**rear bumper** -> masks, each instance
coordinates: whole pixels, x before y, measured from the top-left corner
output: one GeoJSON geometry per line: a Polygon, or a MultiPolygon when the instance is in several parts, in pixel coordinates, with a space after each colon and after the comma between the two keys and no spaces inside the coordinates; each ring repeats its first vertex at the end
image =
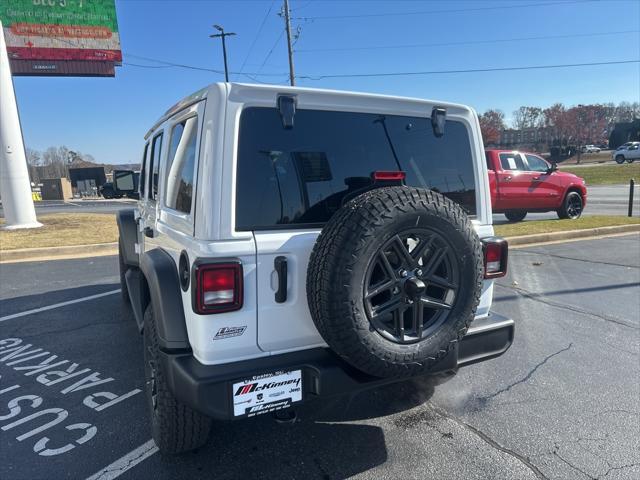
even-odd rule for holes
{"type": "MultiPolygon", "coordinates": [[[[334,396],[368,389],[402,380],[398,378],[379,378],[368,375],[355,369],[326,347],[306,350],[221,365],[202,365],[189,352],[180,354],[161,352],[161,359],[170,389],[177,398],[192,408],[208,416],[221,420],[239,418],[233,416],[232,386],[235,382],[271,372],[302,370],[303,402],[316,398],[334,396]]],[[[453,370],[499,356],[508,350],[514,338],[514,321],[496,314],[474,320],[463,340],[431,371],[429,375],[453,370]]]]}

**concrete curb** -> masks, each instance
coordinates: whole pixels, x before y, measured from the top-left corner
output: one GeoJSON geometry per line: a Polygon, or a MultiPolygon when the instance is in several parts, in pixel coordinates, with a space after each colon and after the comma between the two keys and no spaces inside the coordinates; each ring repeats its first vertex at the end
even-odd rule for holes
{"type": "Polygon", "coordinates": [[[589,237],[594,237],[615,234],[635,232],[640,231],[640,224],[633,224],[631,225],[625,225],[602,227],[587,229],[545,233],[511,237],[506,237],[510,246],[516,246],[558,241],[579,239],[589,237]]]}
{"type": "Polygon", "coordinates": [[[118,242],[100,244],[82,245],[55,247],[51,247],[20,249],[0,251],[0,263],[9,263],[29,261],[37,261],[78,258],[82,258],[98,256],[115,255],[118,253],[118,242]]]}
{"type": "MultiPolygon", "coordinates": [[[[114,255],[118,254],[118,242],[111,243],[56,247],[35,248],[0,251],[0,263],[11,263],[18,262],[81,258],[114,255]]],[[[564,231],[512,237],[507,237],[510,246],[518,246],[550,242],[577,240],[583,238],[634,232],[640,232],[640,224],[600,227],[591,229],[564,231]]]]}

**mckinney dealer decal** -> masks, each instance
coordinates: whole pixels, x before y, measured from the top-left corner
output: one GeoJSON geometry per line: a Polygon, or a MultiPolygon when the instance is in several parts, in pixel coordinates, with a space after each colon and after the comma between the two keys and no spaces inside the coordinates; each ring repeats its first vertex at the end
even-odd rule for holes
{"type": "Polygon", "coordinates": [[[252,383],[245,385],[239,387],[235,392],[234,396],[238,396],[250,393],[288,385],[295,386],[299,386],[302,378],[293,379],[279,382],[271,382],[260,385],[257,383],[252,383]]]}
{"type": "Polygon", "coordinates": [[[240,327],[224,327],[220,328],[212,340],[219,340],[233,337],[240,336],[244,333],[247,327],[245,325],[240,327]]]}

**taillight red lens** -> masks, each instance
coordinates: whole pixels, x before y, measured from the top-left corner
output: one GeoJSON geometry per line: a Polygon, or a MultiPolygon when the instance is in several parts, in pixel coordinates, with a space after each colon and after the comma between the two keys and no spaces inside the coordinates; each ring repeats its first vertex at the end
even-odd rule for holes
{"type": "Polygon", "coordinates": [[[405,179],[406,175],[404,171],[375,171],[372,176],[374,180],[379,181],[399,181],[405,179]]]}
{"type": "Polygon", "coordinates": [[[242,307],[243,299],[243,280],[242,267],[240,263],[220,263],[216,264],[201,264],[196,266],[195,273],[196,286],[195,284],[194,309],[196,313],[203,314],[227,312],[237,310],[242,307]]]}
{"type": "Polygon", "coordinates": [[[508,242],[504,239],[497,237],[491,237],[482,240],[484,253],[484,278],[486,279],[497,278],[505,276],[507,272],[508,252],[508,242]]]}

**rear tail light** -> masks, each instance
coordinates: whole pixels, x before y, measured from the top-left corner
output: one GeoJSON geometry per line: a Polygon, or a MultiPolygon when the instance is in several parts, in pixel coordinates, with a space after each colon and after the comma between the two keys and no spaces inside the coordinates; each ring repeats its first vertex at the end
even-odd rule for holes
{"type": "Polygon", "coordinates": [[[507,272],[508,250],[508,243],[505,239],[497,237],[491,237],[482,240],[483,244],[484,262],[484,279],[491,279],[505,276],[507,272]]]}
{"type": "Polygon", "coordinates": [[[404,171],[374,171],[372,175],[374,181],[401,181],[405,179],[406,175],[404,171]]]}
{"type": "Polygon", "coordinates": [[[197,265],[195,269],[195,283],[194,310],[200,314],[206,314],[228,312],[241,309],[243,301],[243,275],[241,263],[214,263],[197,265]]]}

